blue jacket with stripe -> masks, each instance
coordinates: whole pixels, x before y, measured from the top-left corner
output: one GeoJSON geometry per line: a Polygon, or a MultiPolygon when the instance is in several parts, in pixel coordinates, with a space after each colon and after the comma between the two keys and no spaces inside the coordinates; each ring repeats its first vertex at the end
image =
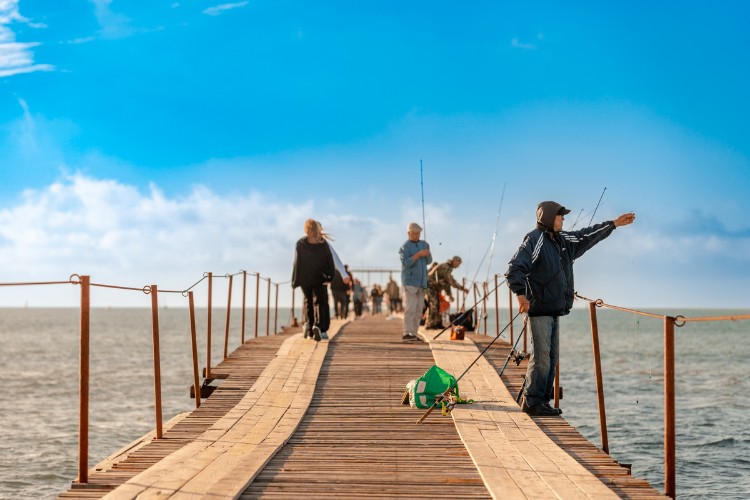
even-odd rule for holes
{"type": "Polygon", "coordinates": [[[505,275],[511,290],[517,295],[525,295],[530,302],[529,316],[556,316],[567,315],[572,307],[575,289],[574,285],[573,262],[596,244],[609,236],[615,228],[614,221],[606,221],[581,230],[553,232],[548,230],[541,224],[527,234],[518,250],[509,263],[509,268],[505,275]]]}

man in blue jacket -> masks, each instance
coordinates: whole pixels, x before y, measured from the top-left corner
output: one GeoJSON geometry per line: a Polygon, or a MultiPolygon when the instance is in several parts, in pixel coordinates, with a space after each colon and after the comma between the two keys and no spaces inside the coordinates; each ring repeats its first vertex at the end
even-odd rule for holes
{"type": "Polygon", "coordinates": [[[506,276],[510,289],[516,294],[519,306],[519,312],[527,314],[532,338],[532,351],[528,363],[522,410],[526,413],[537,416],[560,415],[561,411],[550,406],[558,358],[559,316],[568,315],[573,304],[574,291],[573,261],[611,234],[616,227],[631,224],[635,219],[635,213],[625,213],[615,219],[575,231],[562,231],[564,216],[571,211],[553,201],[544,201],[537,206],[537,227],[526,235],[520,247],[510,262],[506,276]]]}
{"type": "Polygon", "coordinates": [[[432,262],[432,258],[428,243],[420,239],[422,229],[417,223],[410,223],[407,228],[408,240],[400,247],[399,252],[402,266],[401,281],[405,291],[405,306],[403,323],[404,327],[403,340],[418,340],[417,333],[424,306],[424,293],[428,285],[428,277],[427,266],[432,262]]]}

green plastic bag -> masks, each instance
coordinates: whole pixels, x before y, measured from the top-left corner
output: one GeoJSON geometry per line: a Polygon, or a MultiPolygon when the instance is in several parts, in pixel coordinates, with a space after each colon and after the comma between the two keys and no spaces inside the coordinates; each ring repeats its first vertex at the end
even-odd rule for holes
{"type": "Polygon", "coordinates": [[[429,408],[435,403],[435,397],[445,392],[449,387],[453,386],[453,392],[458,399],[458,389],[455,377],[436,365],[433,365],[425,374],[407,384],[410,395],[410,401],[412,407],[424,409],[429,408]]]}

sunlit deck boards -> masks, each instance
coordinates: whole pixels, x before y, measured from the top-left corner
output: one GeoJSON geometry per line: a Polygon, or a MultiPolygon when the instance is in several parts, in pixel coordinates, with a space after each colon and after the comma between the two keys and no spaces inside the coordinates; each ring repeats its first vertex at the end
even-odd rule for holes
{"type": "Polygon", "coordinates": [[[456,431],[451,419],[437,415],[421,426],[414,425],[421,412],[400,404],[406,382],[423,374],[434,362],[429,346],[423,343],[406,343],[401,340],[402,322],[368,318],[350,323],[332,344],[321,372],[313,402],[301,425],[291,440],[268,464],[240,498],[397,498],[491,498],[456,431]]]}
{"type": "MultiPolygon", "coordinates": [[[[530,419],[520,412],[505,388],[496,380],[498,367],[481,360],[460,383],[462,395],[476,399],[479,403],[456,410],[453,415],[466,442],[480,450],[472,453],[480,468],[475,465],[452,420],[435,412],[421,425],[414,425],[421,412],[400,404],[406,382],[427,370],[435,362],[429,344],[402,342],[400,321],[369,317],[346,325],[331,342],[318,344],[285,334],[274,338],[281,356],[262,354],[267,367],[262,377],[254,340],[239,349],[219,369],[230,374],[219,389],[195,414],[210,406],[217,395],[221,405],[215,406],[200,433],[195,430],[151,443],[107,471],[90,476],[101,488],[76,488],[64,497],[101,497],[116,485],[131,481],[113,492],[118,498],[133,498],[149,485],[162,499],[177,489],[177,497],[246,498],[354,497],[407,498],[451,496],[467,498],[515,497],[522,498],[602,498],[612,495],[635,498],[660,496],[648,483],[628,475],[626,470],[586,441],[560,417],[530,419]],[[306,412],[291,402],[298,395],[282,389],[297,386],[300,393],[315,387],[306,412]],[[269,403],[255,418],[252,408],[262,400],[257,391],[265,386],[269,403]],[[295,422],[258,429],[265,417],[281,424],[285,415],[295,422]],[[137,478],[135,474],[166,456],[168,449],[175,452],[137,478]],[[292,353],[297,361],[287,365],[277,363],[292,353]],[[238,429],[244,415],[249,431],[238,429]],[[305,376],[316,372],[315,383],[305,376]],[[296,428],[285,446],[283,440],[296,428]],[[257,390],[247,392],[254,383],[257,390]]],[[[473,344],[446,341],[443,346],[435,346],[438,363],[458,376],[479,352],[473,344]]],[[[480,345],[492,338],[469,335],[480,345]]]]}

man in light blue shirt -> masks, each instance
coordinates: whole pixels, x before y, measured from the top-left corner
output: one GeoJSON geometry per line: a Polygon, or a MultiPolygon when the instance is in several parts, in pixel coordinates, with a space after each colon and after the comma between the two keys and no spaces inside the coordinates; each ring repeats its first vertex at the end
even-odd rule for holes
{"type": "Polygon", "coordinates": [[[428,243],[420,239],[422,229],[417,223],[410,223],[407,228],[408,239],[401,247],[399,251],[402,267],[401,280],[405,290],[404,330],[403,339],[409,341],[418,340],[417,333],[424,306],[424,293],[427,288],[428,282],[427,266],[432,262],[432,258],[428,243]]]}

